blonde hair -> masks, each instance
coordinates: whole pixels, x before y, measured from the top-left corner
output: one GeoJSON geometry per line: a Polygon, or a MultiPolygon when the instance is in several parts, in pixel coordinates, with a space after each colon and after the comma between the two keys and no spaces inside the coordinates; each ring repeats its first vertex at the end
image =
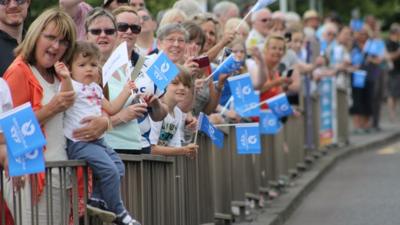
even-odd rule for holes
{"type": "Polygon", "coordinates": [[[285,38],[281,35],[276,34],[272,34],[268,36],[264,45],[264,48],[262,49],[266,50],[269,47],[271,40],[279,40],[283,42],[284,44],[284,50],[286,53],[287,45],[286,47],[286,42],[285,38]]]}
{"type": "Polygon", "coordinates": [[[51,8],[46,10],[37,17],[30,26],[23,41],[22,41],[14,51],[16,55],[21,55],[27,62],[31,64],[35,64],[36,60],[35,55],[36,45],[43,31],[50,23],[54,23],[56,29],[59,35],[64,36],[65,40],[67,40],[69,45],[64,54],[61,58],[62,61],[68,61],[71,57],[74,50],[74,46],[76,39],[76,31],[74,22],[68,14],[58,8],[51,8]]]}
{"type": "Polygon", "coordinates": [[[164,14],[159,24],[159,27],[161,27],[167,24],[176,23],[178,22],[177,19],[181,18],[183,19],[182,23],[183,22],[187,20],[187,16],[186,13],[181,10],[177,8],[173,8],[168,10],[167,10],[164,14]]]}
{"type": "Polygon", "coordinates": [[[240,28],[243,28],[247,34],[248,35],[250,31],[249,25],[246,23],[241,23],[242,19],[235,17],[228,19],[226,23],[224,28],[224,32],[232,31],[236,29],[236,28],[240,23],[240,28]]]}
{"type": "Polygon", "coordinates": [[[115,17],[120,14],[126,12],[134,14],[137,16],[138,16],[137,11],[132,6],[128,5],[123,5],[118,7],[112,11],[113,16],[115,17]]]}

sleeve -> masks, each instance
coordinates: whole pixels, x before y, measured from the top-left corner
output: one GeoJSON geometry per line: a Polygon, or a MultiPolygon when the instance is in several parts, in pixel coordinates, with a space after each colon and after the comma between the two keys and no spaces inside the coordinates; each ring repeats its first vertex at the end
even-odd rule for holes
{"type": "MultiPolygon", "coordinates": [[[[23,68],[22,68],[16,64],[12,64],[4,74],[4,78],[8,84],[14,105],[17,106],[27,102],[33,102],[33,96],[31,96],[31,93],[33,93],[33,88],[29,83],[29,82],[26,76],[25,77],[25,72],[23,68]]],[[[34,109],[38,106],[32,106],[34,109]]]]}
{"type": "Polygon", "coordinates": [[[171,140],[169,142],[169,146],[174,147],[181,147],[181,142],[182,138],[181,133],[182,133],[180,128],[182,123],[183,116],[182,113],[178,108],[179,107],[175,107],[175,114],[177,123],[176,125],[177,129],[171,140]]]}
{"type": "Polygon", "coordinates": [[[162,121],[156,122],[150,119],[151,128],[150,133],[149,139],[150,137],[150,143],[151,145],[155,145],[158,144],[160,133],[161,128],[162,124],[162,121]]]}

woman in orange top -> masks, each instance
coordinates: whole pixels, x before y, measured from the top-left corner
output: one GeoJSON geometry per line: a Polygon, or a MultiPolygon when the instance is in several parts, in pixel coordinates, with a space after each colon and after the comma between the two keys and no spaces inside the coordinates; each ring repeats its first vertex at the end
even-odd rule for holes
{"type": "MultiPolygon", "coordinates": [[[[25,38],[15,50],[17,57],[5,73],[4,77],[10,88],[14,105],[18,106],[26,102],[30,102],[46,136],[47,142],[44,154],[45,161],[52,161],[67,160],[67,155],[65,150],[66,140],[62,131],[63,127],[63,112],[73,104],[75,96],[74,91],[64,92],[59,92],[59,85],[60,81],[54,70],[54,64],[58,61],[68,61],[72,54],[76,38],[75,24],[67,14],[59,9],[53,8],[43,12],[31,25],[26,34],[25,38]]],[[[45,186],[45,178],[43,173],[37,175],[38,181],[36,188],[31,190],[31,185],[27,184],[20,186],[23,198],[21,206],[22,214],[22,221],[16,221],[16,224],[31,224],[31,199],[38,207],[38,218],[39,224],[47,224],[46,197],[43,193],[44,189],[51,187],[53,206],[53,224],[63,224],[61,212],[62,198],[68,199],[66,193],[62,190],[57,171],[52,171],[52,186],[45,186]]],[[[108,117],[89,117],[82,121],[85,126],[74,131],[74,138],[84,141],[96,140],[108,127],[108,117]]]]}
{"type": "MultiPolygon", "coordinates": [[[[263,50],[264,58],[253,53],[253,56],[258,63],[259,67],[258,77],[253,77],[253,81],[256,90],[260,90],[260,102],[264,101],[272,97],[281,93],[292,83],[292,79],[287,77],[281,77],[278,71],[278,65],[280,64],[281,60],[285,53],[286,49],[286,43],[284,37],[279,35],[270,35],[267,39],[263,50]]],[[[268,108],[267,104],[263,104],[261,107],[263,110],[268,108]]]]}

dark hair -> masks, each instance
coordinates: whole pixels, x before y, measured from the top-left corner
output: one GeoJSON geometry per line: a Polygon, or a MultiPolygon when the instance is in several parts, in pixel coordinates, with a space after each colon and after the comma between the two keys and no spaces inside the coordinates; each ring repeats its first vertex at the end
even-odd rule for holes
{"type": "Polygon", "coordinates": [[[186,21],[181,24],[188,32],[189,34],[189,41],[192,41],[196,39],[199,39],[201,44],[201,50],[203,49],[205,42],[206,38],[204,33],[200,26],[195,23],[191,21],[186,21]]]}
{"type": "Polygon", "coordinates": [[[99,54],[100,56],[100,51],[98,47],[93,43],[88,42],[84,41],[78,41],[75,46],[75,50],[72,55],[71,59],[67,62],[69,66],[72,66],[72,64],[80,54],[82,56],[85,58],[93,59],[94,58],[98,58],[99,54]]]}

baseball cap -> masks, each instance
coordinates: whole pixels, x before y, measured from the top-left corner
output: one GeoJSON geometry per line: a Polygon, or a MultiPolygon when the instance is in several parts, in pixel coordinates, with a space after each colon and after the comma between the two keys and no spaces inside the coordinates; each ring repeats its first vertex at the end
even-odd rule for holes
{"type": "Polygon", "coordinates": [[[314,10],[307,10],[303,15],[303,20],[305,20],[313,18],[319,18],[319,17],[318,13],[314,10]]]}

